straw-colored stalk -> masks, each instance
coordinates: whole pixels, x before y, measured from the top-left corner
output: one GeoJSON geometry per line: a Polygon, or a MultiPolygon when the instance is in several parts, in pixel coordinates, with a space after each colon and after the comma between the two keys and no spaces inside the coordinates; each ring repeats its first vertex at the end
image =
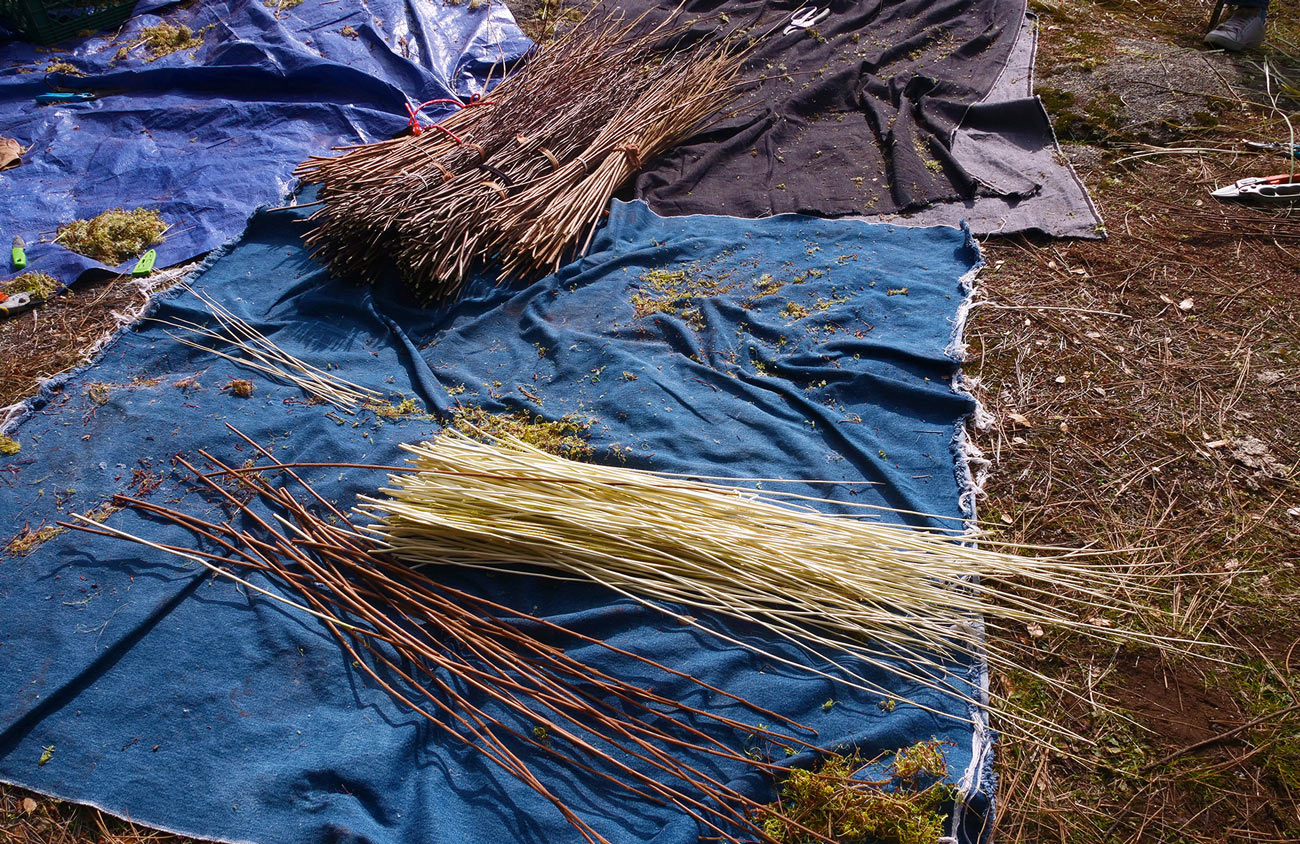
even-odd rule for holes
{"type": "MultiPolygon", "coordinates": [[[[1106,589],[1128,578],[1120,568],[1073,555],[1026,556],[979,548],[964,535],[882,523],[895,512],[827,502],[853,512],[835,517],[811,508],[817,500],[697,482],[675,476],[574,462],[504,438],[488,444],[450,430],[431,442],[408,446],[410,471],[390,475],[381,497],[362,499],[361,510],[380,518],[371,528],[394,554],[412,564],[454,565],[501,571],[543,568],[543,576],[592,580],[755,650],[753,640],[706,625],[679,607],[738,618],[837,665],[809,669],[893,698],[908,698],[865,677],[880,669],[922,686],[978,703],[979,693],[949,674],[955,666],[985,657],[997,664],[1002,658],[986,649],[985,630],[1009,624],[1055,626],[1093,635],[1126,637],[1177,648],[1187,645],[1096,623],[1100,608],[1133,612],[1138,607],[1109,604],[1106,589]]],[[[1030,721],[1022,726],[1039,732],[1050,725],[1030,721]]]]}
{"type": "Polygon", "coordinates": [[[309,364],[286,352],[250,324],[201,291],[187,285],[181,285],[202,302],[214,318],[216,328],[185,320],[156,319],[152,320],[184,331],[184,335],[168,334],[184,345],[205,351],[248,368],[296,385],[311,397],[330,404],[350,415],[357,407],[370,402],[383,402],[382,394],[309,364]],[[241,353],[236,354],[193,340],[191,335],[231,347],[241,353]]]}

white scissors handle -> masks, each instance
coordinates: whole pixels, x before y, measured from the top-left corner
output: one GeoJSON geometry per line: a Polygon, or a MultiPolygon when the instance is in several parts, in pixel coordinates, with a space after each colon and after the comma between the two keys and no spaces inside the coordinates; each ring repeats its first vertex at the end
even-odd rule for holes
{"type": "Polygon", "coordinates": [[[802,6],[792,14],[790,23],[783,31],[783,35],[787,35],[799,30],[805,30],[811,28],[831,13],[829,9],[818,10],[816,6],[802,6]]]}

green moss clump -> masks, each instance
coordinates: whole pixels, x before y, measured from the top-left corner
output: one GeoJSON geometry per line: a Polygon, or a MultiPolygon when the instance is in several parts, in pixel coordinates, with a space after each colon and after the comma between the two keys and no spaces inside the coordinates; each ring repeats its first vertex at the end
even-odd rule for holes
{"type": "Polygon", "coordinates": [[[817,840],[798,829],[795,822],[844,844],[931,844],[943,836],[948,808],[955,796],[954,788],[940,780],[948,774],[939,741],[930,741],[897,752],[889,780],[871,781],[855,779],[853,775],[867,765],[857,756],[830,755],[816,771],[793,770],[781,787],[779,799],[767,809],[761,823],[766,834],[782,844],[812,844],[817,840]],[[922,776],[938,780],[921,788],[922,776]]]}
{"type": "Polygon", "coordinates": [[[112,387],[113,385],[102,382],[93,382],[87,386],[87,394],[93,404],[97,406],[100,406],[108,402],[111,397],[112,387]]]}
{"type": "Polygon", "coordinates": [[[921,742],[897,752],[894,759],[894,776],[914,783],[922,776],[937,778],[946,776],[948,768],[941,747],[942,743],[936,740],[921,742]]]}
{"type": "Polygon", "coordinates": [[[379,416],[386,419],[397,419],[421,414],[421,408],[414,399],[408,398],[397,403],[377,401],[368,402],[366,406],[379,416]]]}
{"type": "Polygon", "coordinates": [[[59,227],[55,240],[70,250],[110,265],[116,265],[142,253],[151,246],[162,242],[167,226],[156,211],[142,208],[126,211],[120,207],[103,212],[94,218],[75,220],[59,227]]]}
{"type": "Polygon", "coordinates": [[[197,49],[203,45],[203,35],[210,27],[204,27],[196,33],[184,24],[172,24],[164,22],[141,30],[140,39],[145,45],[150,54],[149,61],[153,61],[176,52],[189,49],[197,49]]]}
{"type": "Polygon", "coordinates": [[[553,455],[575,460],[589,459],[594,451],[588,442],[590,422],[571,414],[550,422],[540,415],[532,416],[526,410],[507,414],[493,414],[480,407],[468,407],[458,412],[452,419],[452,428],[476,439],[488,440],[494,437],[514,438],[553,455]]]}
{"type": "Polygon", "coordinates": [[[3,289],[6,294],[11,296],[20,293],[29,293],[37,300],[44,301],[57,292],[60,286],[57,280],[47,274],[33,271],[19,275],[5,285],[3,289]]]}
{"type": "Polygon", "coordinates": [[[74,65],[69,62],[63,61],[55,61],[49,63],[45,69],[46,74],[55,73],[62,73],[75,76],[84,76],[83,72],[74,65]]]}
{"type": "Polygon", "coordinates": [[[0,455],[5,455],[7,456],[16,454],[21,451],[21,446],[19,442],[12,438],[0,434],[0,455]]]}

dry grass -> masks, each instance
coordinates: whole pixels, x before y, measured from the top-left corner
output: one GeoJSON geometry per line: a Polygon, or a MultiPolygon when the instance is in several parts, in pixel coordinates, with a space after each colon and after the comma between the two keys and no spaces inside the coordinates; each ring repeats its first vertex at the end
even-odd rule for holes
{"type": "MultiPolygon", "coordinates": [[[[1001,749],[998,840],[1005,842],[1300,841],[1300,613],[1298,516],[1300,325],[1296,241],[1273,233],[1300,230],[1295,221],[1276,214],[1216,204],[1207,192],[1246,174],[1283,171],[1287,164],[1249,154],[1236,141],[1243,136],[1286,140],[1286,130],[1246,64],[1232,84],[1242,100],[1219,112],[1220,123],[1185,133],[1178,145],[1230,150],[1116,161],[1141,150],[1119,131],[1092,133],[1102,161],[1082,173],[1108,220],[1109,242],[1064,244],[1024,240],[989,244],[983,290],[987,304],[975,311],[967,334],[985,403],[998,421],[981,439],[994,463],[982,514],[1011,538],[1027,542],[1142,548],[1131,560],[1187,575],[1168,606],[1148,620],[1153,630],[1195,633],[1240,647],[1235,666],[1169,660],[1135,649],[1099,649],[1073,639],[1025,630],[1019,645],[1030,666],[1124,712],[1131,721],[1062,697],[1026,674],[997,677],[1001,691],[1043,711],[1064,711],[1075,729],[1095,739],[1095,746],[1061,744],[1055,752],[1009,741],[1001,749]]],[[[1206,7],[1181,2],[1155,11],[1106,3],[1062,2],[1043,8],[1044,55],[1106,32],[1169,37],[1191,49],[1206,7]]],[[[1294,76],[1295,63],[1275,49],[1269,61],[1294,76]]]]}
{"type": "Polygon", "coordinates": [[[0,784],[0,840],[7,844],[199,844],[195,840],[150,830],[87,807],[48,799],[17,788],[0,784]]]}
{"type": "Polygon", "coordinates": [[[0,321],[0,408],[10,405],[36,393],[41,380],[65,371],[81,363],[88,350],[116,327],[117,322],[114,312],[133,310],[143,304],[143,295],[138,286],[116,280],[102,280],[84,283],[55,295],[40,307],[16,317],[0,321]]]}

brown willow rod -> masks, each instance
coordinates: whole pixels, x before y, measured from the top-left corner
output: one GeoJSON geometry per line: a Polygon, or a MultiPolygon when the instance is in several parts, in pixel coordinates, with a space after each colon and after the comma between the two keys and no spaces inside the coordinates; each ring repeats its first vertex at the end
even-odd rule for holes
{"type": "MultiPolygon", "coordinates": [[[[289,492],[247,472],[230,468],[203,450],[203,457],[272,506],[279,529],[231,492],[181,457],[176,460],[257,529],[239,530],[228,520],[218,524],[168,507],[124,496],[115,501],[174,523],[211,542],[229,555],[153,543],[95,523],[70,525],[88,532],[128,539],[193,560],[228,578],[227,564],[256,570],[287,587],[307,604],[288,603],[321,618],[344,649],[381,689],[525,784],[549,802],[591,844],[606,840],[542,783],[527,764],[496,732],[510,735],[526,747],[584,771],[642,800],[670,804],[729,841],[739,841],[736,831],[771,842],[755,819],[772,811],[674,754],[697,754],[778,774],[787,768],[742,755],[686,719],[700,719],[790,748],[814,748],[802,740],[674,701],[591,668],[496,615],[504,612],[527,624],[597,645],[720,694],[785,723],[800,726],[678,671],[549,622],[444,586],[377,553],[375,544],[290,469],[283,470],[341,523],[329,525],[289,492]],[[524,723],[541,721],[586,759],[580,759],[501,721],[470,699],[471,693],[496,702],[524,723]],[[608,694],[653,721],[634,718],[597,696],[608,694]],[[399,667],[390,654],[402,656],[414,669],[399,667]],[[430,628],[441,631],[450,641],[439,641],[430,628]],[[606,748],[627,756],[616,759],[606,748]]],[[[814,840],[830,841],[815,830],[807,830],[814,840]]]]}

